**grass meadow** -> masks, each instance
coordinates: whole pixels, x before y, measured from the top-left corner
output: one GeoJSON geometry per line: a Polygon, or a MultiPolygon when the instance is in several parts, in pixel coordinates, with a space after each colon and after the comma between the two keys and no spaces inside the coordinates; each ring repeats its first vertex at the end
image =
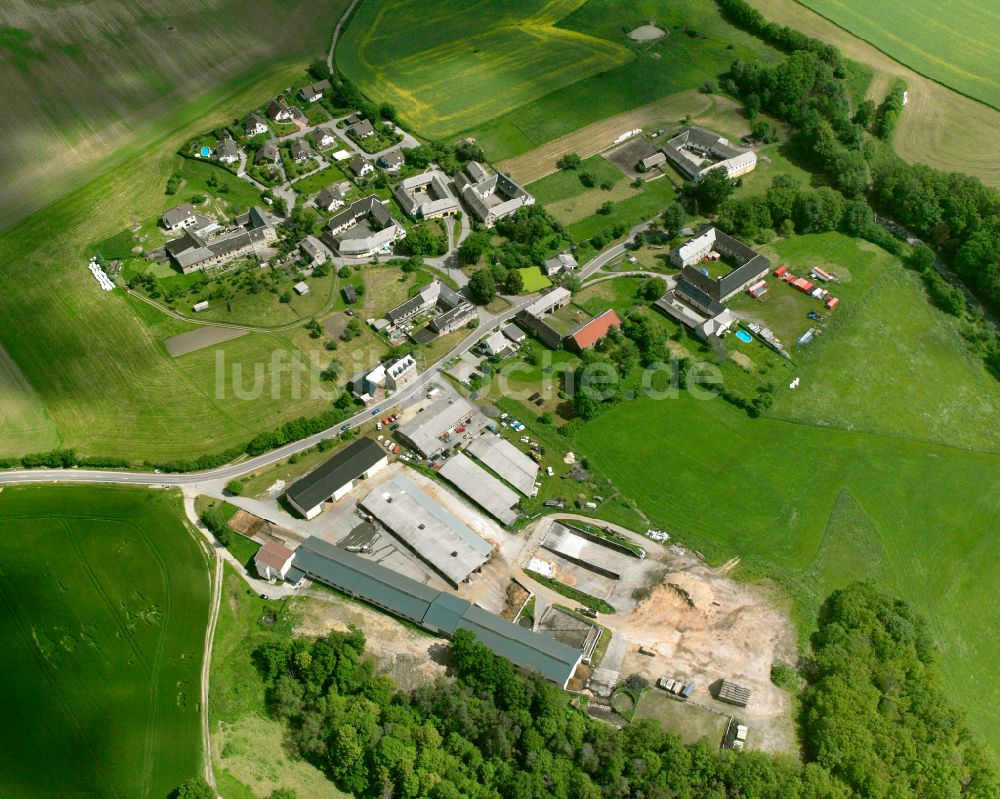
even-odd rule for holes
{"type": "Polygon", "coordinates": [[[803,4],[912,69],[962,93],[1000,109],[1000,43],[986,32],[1000,30],[1000,7],[989,3],[963,3],[954,13],[942,14],[942,4],[931,0],[884,0],[875,4],[857,0],[801,0],[803,4]]]}
{"type": "MultiPolygon", "coordinates": [[[[16,40],[17,52],[10,50],[10,37],[0,36],[0,75],[4,88],[5,111],[0,127],[5,146],[0,161],[0,228],[6,227],[92,178],[99,164],[145,148],[148,141],[174,129],[195,106],[207,112],[232,91],[270,80],[276,71],[294,62],[305,62],[325,51],[336,23],[349,0],[303,0],[293,3],[276,3],[271,0],[178,0],[166,8],[115,0],[80,3],[39,3],[28,0],[12,0],[3,6],[2,25],[28,35],[16,40]]],[[[272,85],[281,89],[302,76],[272,85]]]]}
{"type": "Polygon", "coordinates": [[[200,672],[209,607],[209,577],[205,555],[184,525],[178,499],[164,492],[114,487],[7,487],[0,496],[0,664],[5,678],[0,693],[8,718],[0,749],[0,794],[7,796],[162,797],[182,781],[201,772],[200,672]]]}
{"type": "Polygon", "coordinates": [[[247,441],[257,432],[296,416],[318,412],[326,406],[325,400],[272,392],[271,387],[289,379],[271,368],[272,353],[289,347],[267,335],[254,334],[175,359],[168,357],[162,340],[191,327],[149,307],[122,297],[121,292],[102,293],[85,266],[92,245],[118,235],[136,220],[150,219],[200,186],[207,165],[187,162],[172,154],[180,143],[217,121],[227,121],[302,75],[301,66],[276,72],[265,81],[215,106],[209,119],[201,112],[170,136],[150,145],[143,155],[129,160],[0,235],[0,278],[4,286],[4,313],[0,315],[0,343],[20,370],[20,377],[0,372],[4,393],[24,380],[34,390],[34,401],[16,392],[21,410],[0,422],[0,457],[36,450],[53,437],[39,434],[39,419],[49,418],[60,443],[84,454],[111,454],[135,458],[169,459],[213,452],[247,441]],[[248,383],[256,368],[262,369],[264,390],[256,399],[238,399],[230,389],[220,398],[216,391],[216,352],[220,352],[229,364],[240,363],[248,383]],[[190,181],[172,198],[163,193],[168,177],[180,167],[190,181]]]}
{"type": "Polygon", "coordinates": [[[722,20],[711,0],[644,0],[624,8],[613,0],[517,0],[516,4],[466,1],[458,4],[433,4],[428,1],[383,3],[363,0],[337,51],[337,66],[374,100],[392,102],[423,135],[444,139],[466,132],[474,133],[493,161],[512,157],[585,125],[717,78],[735,58],[773,51],[722,20]],[[670,33],[657,44],[635,45],[622,31],[654,19],[670,33]],[[681,29],[686,25],[697,35],[689,35],[681,29]]]}
{"type": "Polygon", "coordinates": [[[1000,547],[994,534],[1000,511],[1000,440],[983,420],[996,418],[1000,389],[964,347],[949,318],[929,306],[916,279],[885,253],[835,234],[794,238],[777,246],[788,262],[825,264],[857,282],[825,331],[808,350],[793,350],[800,389],[780,392],[767,418],[753,419],[720,399],[698,401],[685,392],[675,400],[641,399],[618,406],[583,426],[571,443],[658,525],[717,562],[738,554],[745,579],[777,580],[792,598],[801,633],[808,634],[818,605],[828,592],[854,579],[872,578],[916,604],[932,620],[948,685],[986,742],[999,704],[987,687],[999,652],[997,621],[1000,604],[992,588],[1000,576],[1000,547]]]}

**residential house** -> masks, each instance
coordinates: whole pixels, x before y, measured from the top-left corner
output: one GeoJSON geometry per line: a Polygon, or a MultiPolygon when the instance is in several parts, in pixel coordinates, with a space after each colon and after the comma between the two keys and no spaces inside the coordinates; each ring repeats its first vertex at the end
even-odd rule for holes
{"type": "Polygon", "coordinates": [[[398,391],[412,384],[417,376],[417,364],[412,355],[408,354],[384,363],[380,363],[370,370],[350,380],[349,387],[355,397],[366,404],[383,397],[388,393],[398,391]]]}
{"type": "Polygon", "coordinates": [[[270,102],[267,108],[267,116],[275,122],[284,123],[290,122],[295,118],[291,108],[283,96],[279,96],[270,102]]]}
{"type": "Polygon", "coordinates": [[[184,203],[163,213],[161,217],[161,223],[165,230],[172,232],[194,226],[197,220],[197,216],[192,205],[188,203],[184,203]]]}
{"type": "Polygon", "coordinates": [[[294,557],[294,552],[270,538],[260,549],[255,556],[254,561],[256,570],[261,579],[269,581],[284,579],[291,567],[294,557]]]}
{"type": "Polygon", "coordinates": [[[251,113],[248,117],[244,127],[245,133],[249,138],[268,133],[269,129],[263,117],[255,113],[251,113]]]}
{"type": "Polygon", "coordinates": [[[331,88],[330,81],[325,79],[301,88],[299,93],[303,100],[309,103],[314,103],[323,98],[325,92],[331,88]]]}
{"type": "Polygon", "coordinates": [[[395,242],[405,238],[406,230],[390,213],[386,207],[374,194],[357,201],[329,219],[322,240],[342,256],[359,258],[368,257],[382,251],[388,251],[395,242]]]}
{"type": "Polygon", "coordinates": [[[374,167],[372,163],[364,158],[360,155],[355,155],[352,159],[349,165],[350,171],[358,178],[366,177],[374,172],[374,167]]]}
{"type": "Polygon", "coordinates": [[[490,357],[504,355],[512,348],[512,342],[500,331],[494,331],[481,342],[481,346],[486,355],[490,357]]]}
{"type": "Polygon", "coordinates": [[[280,163],[281,159],[279,148],[276,139],[271,139],[263,144],[255,156],[254,163],[258,165],[274,166],[280,163]]]}
{"type": "Polygon", "coordinates": [[[534,204],[534,197],[508,177],[500,173],[489,174],[481,164],[472,160],[467,166],[465,172],[458,175],[455,180],[456,187],[476,218],[487,227],[492,227],[497,221],[513,214],[520,208],[534,204]]]}
{"type": "Polygon", "coordinates": [[[317,148],[323,149],[334,145],[338,142],[338,138],[331,128],[320,126],[315,129],[313,133],[314,142],[317,148]]]}
{"type": "Polygon", "coordinates": [[[345,205],[345,199],[346,193],[342,185],[325,187],[317,195],[314,202],[317,208],[327,211],[333,211],[345,205]]]}
{"type": "Polygon", "coordinates": [[[458,212],[460,208],[459,201],[453,191],[453,183],[446,173],[436,169],[406,178],[393,188],[393,193],[398,203],[409,216],[419,219],[427,219],[452,215],[458,212]]]}
{"type": "Polygon", "coordinates": [[[398,147],[385,153],[378,158],[378,164],[384,171],[392,173],[398,172],[402,168],[405,163],[405,159],[403,154],[398,147]]]}
{"type": "Polygon", "coordinates": [[[240,160],[240,154],[239,149],[234,140],[230,138],[224,138],[218,141],[214,149],[214,155],[217,160],[223,163],[231,164],[240,160]]]}
{"type": "Polygon", "coordinates": [[[299,249],[308,260],[313,264],[317,264],[326,262],[328,254],[326,248],[313,235],[307,235],[299,245],[299,249]]]}
{"type": "Polygon", "coordinates": [[[543,271],[549,276],[553,276],[565,272],[571,271],[577,268],[578,264],[574,256],[571,253],[565,252],[543,262],[543,271]]]}
{"type": "Polygon", "coordinates": [[[289,153],[293,161],[298,163],[306,161],[314,155],[311,145],[305,139],[299,138],[292,142],[289,148],[289,153]]]}
{"type": "Polygon", "coordinates": [[[367,138],[372,136],[375,134],[375,130],[371,122],[367,119],[363,119],[351,125],[348,129],[355,136],[359,138],[367,138]]]}

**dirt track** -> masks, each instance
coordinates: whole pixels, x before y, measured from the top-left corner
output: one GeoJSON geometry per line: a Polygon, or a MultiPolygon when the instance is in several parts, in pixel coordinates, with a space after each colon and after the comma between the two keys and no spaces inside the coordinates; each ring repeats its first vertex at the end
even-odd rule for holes
{"type": "Polygon", "coordinates": [[[629,111],[591,124],[565,135],[523,154],[499,163],[498,168],[520,183],[530,183],[556,171],[556,161],[564,154],[574,152],[585,159],[611,146],[617,136],[631,129],[645,127],[656,124],[679,123],[687,114],[695,117],[712,112],[718,105],[736,105],[732,100],[715,95],[706,95],[693,90],[675,94],[629,111]]]}

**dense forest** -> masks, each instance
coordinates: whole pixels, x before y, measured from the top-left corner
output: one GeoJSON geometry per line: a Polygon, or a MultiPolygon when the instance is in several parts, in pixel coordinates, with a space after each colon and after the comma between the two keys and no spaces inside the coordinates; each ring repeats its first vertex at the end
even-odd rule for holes
{"type": "Polygon", "coordinates": [[[902,799],[913,797],[986,799],[1000,797],[1000,784],[981,748],[970,738],[959,711],[944,696],[927,627],[908,604],[886,597],[869,584],[857,584],[831,595],[821,609],[801,703],[802,760],[753,752],[718,751],[716,741],[687,745],[649,720],[619,728],[592,719],[570,703],[570,695],[533,674],[524,675],[461,630],[449,646],[455,680],[441,679],[408,693],[397,690],[391,678],[375,674],[360,630],[314,639],[291,639],[265,634],[254,650],[255,664],[265,679],[270,713],[288,724],[288,738],[299,755],[321,768],[341,788],[359,797],[451,799],[495,797],[581,799],[632,797],[639,799],[751,798],[796,799],[902,799]]]}

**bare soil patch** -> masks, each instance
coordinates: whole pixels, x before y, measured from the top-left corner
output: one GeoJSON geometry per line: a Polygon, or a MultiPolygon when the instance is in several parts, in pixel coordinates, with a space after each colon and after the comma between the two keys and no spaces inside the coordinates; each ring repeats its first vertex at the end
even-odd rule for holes
{"type": "Polygon", "coordinates": [[[198,329],[175,335],[165,341],[164,346],[168,352],[173,358],[241,337],[249,332],[244,329],[213,326],[207,326],[198,329]]]}

